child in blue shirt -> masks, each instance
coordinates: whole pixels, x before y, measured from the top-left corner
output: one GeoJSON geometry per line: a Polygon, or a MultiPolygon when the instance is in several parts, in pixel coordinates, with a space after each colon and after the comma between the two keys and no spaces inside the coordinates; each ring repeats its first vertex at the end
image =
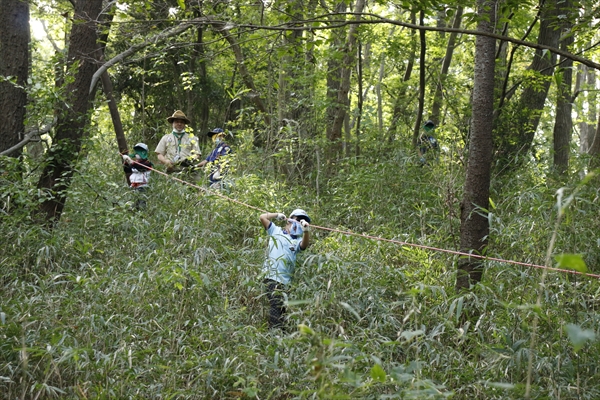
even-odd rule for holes
{"type": "Polygon", "coordinates": [[[270,307],[269,316],[269,328],[284,328],[285,311],[284,300],[284,294],[292,279],[296,260],[296,256],[298,252],[306,249],[309,245],[309,236],[310,218],[303,209],[296,209],[291,213],[290,217],[286,222],[285,228],[281,228],[271,222],[272,219],[287,220],[283,213],[265,213],[260,215],[260,220],[269,235],[268,255],[263,266],[263,272],[265,288],[270,307]]]}
{"type": "Polygon", "coordinates": [[[215,147],[207,157],[196,166],[198,168],[202,168],[209,164],[209,182],[212,189],[221,189],[221,182],[228,169],[229,157],[232,151],[231,147],[225,142],[226,132],[221,128],[216,128],[207,133],[215,145],[215,147]]]}

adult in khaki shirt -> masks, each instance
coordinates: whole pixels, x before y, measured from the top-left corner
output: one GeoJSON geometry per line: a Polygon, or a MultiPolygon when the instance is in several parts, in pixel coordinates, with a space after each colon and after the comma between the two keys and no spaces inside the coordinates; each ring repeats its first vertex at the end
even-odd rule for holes
{"type": "Polygon", "coordinates": [[[155,152],[160,163],[166,165],[168,172],[180,171],[186,167],[190,167],[197,163],[201,155],[198,138],[191,133],[186,133],[186,126],[190,121],[181,110],[177,110],[166,120],[172,125],[172,132],[163,136],[157,146],[155,152]]]}

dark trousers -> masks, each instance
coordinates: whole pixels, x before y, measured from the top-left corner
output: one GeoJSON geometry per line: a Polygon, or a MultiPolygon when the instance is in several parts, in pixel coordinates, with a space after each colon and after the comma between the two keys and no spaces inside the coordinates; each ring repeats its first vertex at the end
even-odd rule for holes
{"type": "Polygon", "coordinates": [[[275,328],[284,329],[285,317],[286,310],[284,304],[284,297],[285,287],[282,283],[269,279],[265,279],[264,282],[266,294],[270,305],[269,312],[269,328],[275,328]]]}
{"type": "Polygon", "coordinates": [[[139,210],[144,209],[146,206],[146,195],[145,193],[147,188],[145,187],[136,187],[138,188],[133,188],[136,199],[134,205],[134,209],[139,210]]]}

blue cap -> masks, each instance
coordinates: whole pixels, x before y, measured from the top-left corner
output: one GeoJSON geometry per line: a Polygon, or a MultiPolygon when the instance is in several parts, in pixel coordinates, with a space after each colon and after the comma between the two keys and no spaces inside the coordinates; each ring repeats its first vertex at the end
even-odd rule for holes
{"type": "Polygon", "coordinates": [[[225,131],[221,128],[214,128],[214,129],[208,132],[207,135],[209,137],[211,137],[216,134],[222,133],[225,131]]]}

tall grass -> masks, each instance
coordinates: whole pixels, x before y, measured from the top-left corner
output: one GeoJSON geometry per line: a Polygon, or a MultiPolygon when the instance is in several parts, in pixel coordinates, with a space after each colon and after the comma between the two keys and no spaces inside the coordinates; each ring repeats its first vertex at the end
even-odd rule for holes
{"type": "MultiPolygon", "coordinates": [[[[0,328],[0,393],[2,398],[136,398],[153,399],[254,398],[285,399],[289,398],[516,399],[524,397],[534,314],[540,319],[533,353],[532,398],[589,399],[600,398],[599,345],[594,333],[598,326],[598,279],[549,272],[542,288],[542,305],[535,306],[541,271],[510,264],[488,261],[482,283],[468,293],[454,293],[455,256],[313,228],[311,248],[301,256],[288,300],[290,333],[272,332],[266,327],[267,307],[259,277],[266,246],[257,211],[154,174],[145,210],[132,210],[136,195],[125,188],[118,164],[108,168],[92,156],[82,164],[60,224],[51,232],[19,217],[3,216],[0,328]]],[[[303,185],[290,185],[270,170],[252,170],[244,165],[269,165],[250,154],[240,154],[233,187],[225,194],[256,208],[287,213],[298,206],[307,209],[316,225],[449,249],[457,249],[462,182],[460,169],[447,162],[425,168],[413,166],[411,158],[400,152],[375,163],[360,159],[346,160],[333,177],[309,175],[303,185]],[[320,179],[320,196],[314,196],[314,179],[320,179]]],[[[535,173],[492,184],[490,256],[542,264],[556,216],[554,188],[541,183],[535,173]]],[[[558,231],[556,253],[582,253],[591,271],[598,274],[597,199],[592,188],[583,188],[558,231]]]]}

